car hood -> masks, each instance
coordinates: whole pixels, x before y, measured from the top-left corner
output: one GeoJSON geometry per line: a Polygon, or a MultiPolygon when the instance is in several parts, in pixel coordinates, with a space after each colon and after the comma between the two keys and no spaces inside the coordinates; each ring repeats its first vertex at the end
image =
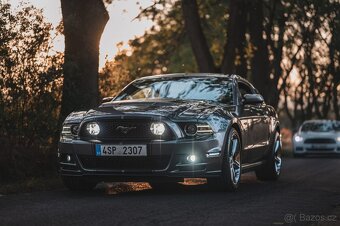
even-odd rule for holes
{"type": "Polygon", "coordinates": [[[304,138],[306,139],[307,138],[335,138],[335,139],[340,136],[340,133],[335,131],[331,131],[329,132],[300,132],[299,135],[304,138]]]}
{"type": "Polygon", "coordinates": [[[91,110],[86,113],[85,117],[89,117],[111,115],[143,115],[162,116],[171,118],[175,119],[180,118],[194,118],[198,119],[207,117],[213,113],[217,110],[221,108],[219,104],[214,102],[204,101],[200,101],[168,100],[146,101],[140,101],[132,100],[134,101],[127,100],[129,101],[118,101],[106,103],[102,104],[99,108],[91,110]]]}

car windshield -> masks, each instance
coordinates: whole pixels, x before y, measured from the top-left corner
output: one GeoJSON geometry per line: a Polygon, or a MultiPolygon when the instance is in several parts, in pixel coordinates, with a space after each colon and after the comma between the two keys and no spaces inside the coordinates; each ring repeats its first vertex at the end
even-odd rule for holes
{"type": "Polygon", "coordinates": [[[301,130],[303,132],[325,132],[336,131],[340,131],[340,122],[309,122],[302,125],[301,130]]]}
{"type": "Polygon", "coordinates": [[[212,77],[179,77],[177,78],[164,78],[140,80],[135,81],[124,90],[115,100],[157,99],[169,99],[192,100],[204,100],[218,102],[233,105],[233,88],[231,80],[226,78],[212,77]]]}

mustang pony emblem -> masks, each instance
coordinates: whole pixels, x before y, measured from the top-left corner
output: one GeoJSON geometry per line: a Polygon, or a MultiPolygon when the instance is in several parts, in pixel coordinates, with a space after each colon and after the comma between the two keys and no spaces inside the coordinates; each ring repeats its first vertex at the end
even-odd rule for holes
{"type": "Polygon", "coordinates": [[[115,128],[117,129],[115,130],[117,130],[123,133],[123,134],[127,134],[129,132],[134,129],[136,129],[136,127],[131,126],[133,127],[119,126],[115,128]]]}

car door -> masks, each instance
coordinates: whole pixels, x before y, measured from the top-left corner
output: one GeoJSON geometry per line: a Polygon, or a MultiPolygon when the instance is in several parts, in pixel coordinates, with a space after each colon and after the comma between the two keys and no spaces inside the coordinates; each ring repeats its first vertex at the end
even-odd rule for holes
{"type": "MultiPolygon", "coordinates": [[[[258,155],[256,158],[260,158],[258,160],[262,159],[268,152],[267,151],[269,147],[270,135],[270,124],[271,122],[270,113],[266,104],[264,102],[260,104],[252,105],[254,116],[253,118],[256,137],[255,140],[256,140],[253,148],[258,155]]],[[[258,92],[255,88],[254,91],[255,93],[259,93],[258,92]]]]}
{"type": "Polygon", "coordinates": [[[244,135],[243,144],[245,152],[244,153],[243,159],[245,163],[253,163],[261,160],[265,154],[268,137],[269,130],[269,126],[267,126],[269,122],[267,118],[264,114],[265,110],[265,104],[243,104],[243,96],[246,94],[253,94],[257,93],[255,89],[249,84],[239,80],[238,85],[239,94],[241,99],[240,104],[241,109],[240,120],[244,131],[244,135]]]}

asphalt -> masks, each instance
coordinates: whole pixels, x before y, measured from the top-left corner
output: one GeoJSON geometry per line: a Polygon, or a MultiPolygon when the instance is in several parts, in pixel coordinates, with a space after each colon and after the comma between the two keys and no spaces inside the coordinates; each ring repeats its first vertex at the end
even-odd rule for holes
{"type": "Polygon", "coordinates": [[[152,189],[146,184],[116,184],[105,189],[97,189],[93,192],[75,193],[63,189],[52,191],[0,196],[0,225],[137,225],[253,225],[340,225],[339,209],[340,205],[340,158],[328,158],[285,159],[281,178],[276,182],[264,182],[258,181],[253,173],[243,174],[241,188],[236,192],[223,192],[210,189],[203,181],[189,182],[172,191],[157,191],[152,189]]]}

